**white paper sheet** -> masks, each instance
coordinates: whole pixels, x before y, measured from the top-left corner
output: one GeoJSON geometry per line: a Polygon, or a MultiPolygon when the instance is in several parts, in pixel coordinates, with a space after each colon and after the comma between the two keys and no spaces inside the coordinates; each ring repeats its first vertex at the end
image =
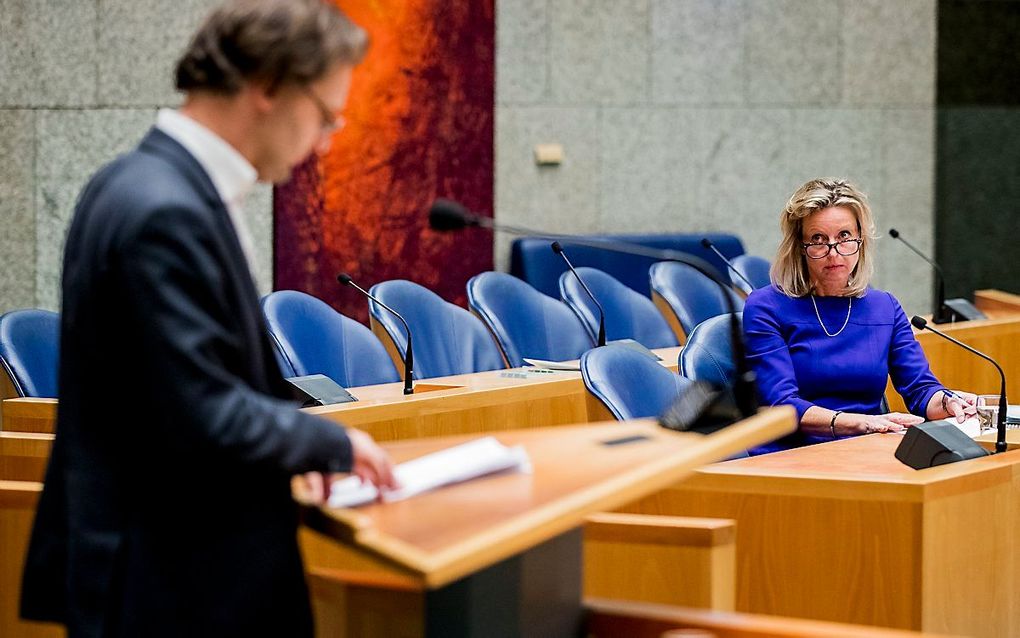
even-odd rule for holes
{"type": "MultiPolygon", "coordinates": [[[[511,469],[527,473],[531,473],[531,465],[526,450],[521,446],[507,447],[491,436],[449,448],[397,465],[394,472],[401,489],[393,491],[384,491],[382,499],[387,502],[399,501],[435,488],[511,469]]],[[[377,500],[378,491],[373,485],[361,482],[357,476],[351,476],[333,482],[328,503],[328,507],[349,507],[377,500]]]]}

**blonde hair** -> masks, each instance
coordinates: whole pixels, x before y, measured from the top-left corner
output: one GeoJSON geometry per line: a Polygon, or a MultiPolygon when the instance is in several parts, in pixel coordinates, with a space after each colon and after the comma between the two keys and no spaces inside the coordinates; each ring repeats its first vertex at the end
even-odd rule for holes
{"type": "Polygon", "coordinates": [[[873,274],[872,243],[876,237],[874,221],[866,195],[844,179],[823,178],[812,180],[800,187],[791,197],[780,215],[780,226],[783,236],[770,272],[771,281],[783,292],[790,297],[802,297],[811,293],[812,287],[802,243],[803,222],[810,215],[830,207],[845,207],[855,214],[861,241],[858,262],[849,279],[848,286],[848,295],[860,297],[864,295],[873,274]]]}

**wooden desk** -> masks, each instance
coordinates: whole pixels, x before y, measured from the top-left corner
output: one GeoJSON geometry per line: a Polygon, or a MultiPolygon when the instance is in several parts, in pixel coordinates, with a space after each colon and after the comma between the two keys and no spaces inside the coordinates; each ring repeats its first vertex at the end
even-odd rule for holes
{"type": "Polygon", "coordinates": [[[0,636],[23,638],[58,638],[67,635],[62,626],[46,623],[22,621],[19,616],[20,593],[21,580],[31,527],[42,484],[37,482],[8,481],[0,479],[0,636]]]}
{"type": "MultiPolygon", "coordinates": [[[[416,382],[416,393],[409,396],[402,395],[402,382],[350,388],[350,392],[360,401],[346,404],[309,408],[305,410],[365,430],[380,441],[494,431],[606,420],[607,414],[594,408],[589,412],[586,392],[579,372],[536,372],[525,369],[510,369],[444,377],[416,382]]],[[[53,433],[56,418],[57,399],[16,398],[3,400],[1,429],[7,431],[53,433]]],[[[663,365],[675,370],[680,347],[655,349],[663,365]]]]}
{"type": "MultiPolygon", "coordinates": [[[[425,603],[409,606],[414,614],[424,613],[420,633],[440,635],[513,635],[509,627],[528,628],[527,635],[570,635],[578,627],[580,604],[580,528],[589,514],[620,505],[667,486],[696,467],[794,430],[793,413],[789,408],[773,408],[712,435],[682,434],[663,430],[650,421],[640,421],[513,431],[495,435],[505,444],[526,446],[534,469],[532,474],[501,474],[445,488],[398,503],[368,505],[357,509],[311,510],[309,522],[316,530],[386,563],[405,580],[405,589],[419,589],[425,603]]],[[[473,438],[469,436],[387,443],[383,445],[396,461],[405,460],[473,438]]],[[[330,568],[315,556],[307,556],[308,563],[330,568]]],[[[319,595],[318,608],[330,602],[319,595]]]]}
{"type": "Polygon", "coordinates": [[[917,472],[895,460],[893,452],[901,439],[899,435],[877,434],[718,464],[698,470],[690,479],[623,509],[639,513],[734,518],[738,524],[737,610],[742,611],[983,637],[1020,635],[1020,605],[1015,601],[1020,572],[1020,546],[1016,541],[1020,510],[1020,450],[917,472]]]}
{"type": "Polygon", "coordinates": [[[1012,315],[1020,315],[1020,295],[998,290],[988,289],[990,290],[977,290],[974,294],[974,302],[976,307],[983,312],[990,318],[1000,318],[1012,315]]]}
{"type": "MultiPolygon", "coordinates": [[[[956,338],[995,359],[1006,373],[1008,396],[1020,398],[1020,314],[1001,314],[1000,318],[939,325],[934,327],[956,338]]],[[[983,394],[999,392],[1000,380],[997,372],[991,364],[929,331],[918,332],[914,334],[924,350],[934,374],[947,387],[983,394]]],[[[892,411],[906,412],[902,399],[889,383],[886,394],[892,411]]]]}

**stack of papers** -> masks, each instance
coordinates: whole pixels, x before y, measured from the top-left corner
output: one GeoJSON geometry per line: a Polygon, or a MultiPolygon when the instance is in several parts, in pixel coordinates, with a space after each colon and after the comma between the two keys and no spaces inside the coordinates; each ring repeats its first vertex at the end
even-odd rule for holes
{"type": "Polygon", "coordinates": [[[552,370],[567,371],[580,371],[580,364],[578,360],[570,361],[550,361],[523,357],[523,361],[528,364],[535,367],[552,370]]]}
{"type": "MultiPolygon", "coordinates": [[[[526,473],[531,473],[530,461],[524,446],[507,447],[494,438],[490,436],[437,452],[397,465],[394,473],[400,488],[395,491],[383,491],[382,500],[388,502],[399,501],[439,487],[502,471],[514,470],[526,473]]],[[[333,508],[350,507],[378,500],[379,492],[374,485],[363,483],[356,475],[333,481],[327,506],[333,508]]]]}

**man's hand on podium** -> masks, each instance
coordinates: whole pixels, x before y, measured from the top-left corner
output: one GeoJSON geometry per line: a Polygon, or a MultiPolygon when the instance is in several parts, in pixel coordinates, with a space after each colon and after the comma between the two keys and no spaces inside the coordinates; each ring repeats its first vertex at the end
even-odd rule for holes
{"type": "Polygon", "coordinates": [[[351,442],[354,462],[353,463],[352,474],[356,475],[364,482],[369,482],[375,485],[380,491],[396,489],[399,487],[394,476],[392,463],[388,455],[369,435],[362,431],[354,428],[347,428],[347,434],[351,442]]]}
{"type": "MultiPolygon", "coordinates": [[[[352,474],[359,477],[362,481],[372,483],[382,491],[399,487],[393,475],[392,463],[387,454],[367,433],[354,428],[347,428],[346,431],[351,442],[353,458],[352,474]]],[[[295,477],[292,486],[295,497],[301,503],[307,505],[324,505],[328,500],[330,487],[337,475],[314,472],[310,472],[295,477]]]]}

